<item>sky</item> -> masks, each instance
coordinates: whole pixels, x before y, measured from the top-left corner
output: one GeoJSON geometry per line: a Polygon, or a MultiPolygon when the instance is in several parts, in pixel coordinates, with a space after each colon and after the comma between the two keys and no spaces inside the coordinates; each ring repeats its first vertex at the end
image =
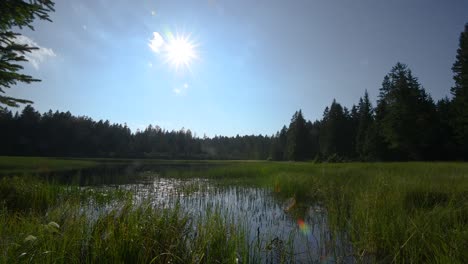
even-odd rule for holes
{"type": "Polygon", "coordinates": [[[52,109],[128,125],[132,130],[143,129],[150,124],[170,130],[189,129],[198,136],[272,134],[288,124],[295,111],[301,109],[306,119],[313,121],[322,117],[323,111],[334,99],[348,108],[356,104],[367,88],[372,100],[376,101],[383,78],[398,61],[407,64],[433,99],[438,100],[448,95],[453,82],[451,68],[455,60],[459,36],[468,20],[468,0],[441,0],[305,0],[301,1],[251,0],[222,1],[218,0],[189,1],[123,0],[75,0],[71,1],[56,1],[55,12],[51,14],[52,22],[34,21],[35,31],[23,30],[21,41],[41,48],[30,55],[24,72],[41,79],[40,83],[18,85],[8,90],[8,95],[32,100],[36,109],[42,113],[52,109]]]}

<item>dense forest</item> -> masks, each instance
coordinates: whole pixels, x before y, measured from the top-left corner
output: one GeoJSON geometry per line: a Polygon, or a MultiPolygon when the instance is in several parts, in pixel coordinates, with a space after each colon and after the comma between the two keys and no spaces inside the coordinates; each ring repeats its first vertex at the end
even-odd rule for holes
{"type": "Polygon", "coordinates": [[[451,98],[447,97],[435,102],[405,64],[397,63],[384,78],[376,104],[373,106],[366,91],[357,104],[353,105],[350,109],[333,100],[330,106],[325,108],[322,119],[314,122],[306,121],[300,109],[294,114],[288,127],[285,126],[273,136],[258,135],[229,137],[217,136],[213,138],[195,137],[190,130],[168,131],[156,126],[148,126],[145,130],[133,133],[126,125],[112,124],[108,121],[96,121],[84,116],[74,116],[68,112],[49,112],[41,114],[28,104],[21,112],[14,114],[6,108],[0,108],[0,155],[63,156],[86,157],[114,157],[188,159],[261,159],[284,160],[310,160],[336,162],[343,161],[463,160],[468,159],[468,23],[461,35],[456,60],[452,68],[454,74],[455,86],[451,88],[451,98]]]}
{"type": "Polygon", "coordinates": [[[195,137],[190,130],[168,131],[156,126],[149,125],[146,129],[133,133],[126,125],[112,124],[108,121],[95,121],[88,117],[74,116],[69,112],[54,112],[50,111],[42,115],[29,105],[23,109],[21,114],[12,115],[11,111],[3,111],[0,115],[1,146],[0,155],[54,156],[95,157],[120,157],[143,158],[184,159],[265,159],[268,155],[271,138],[260,136],[249,136],[202,138],[195,137]]]}

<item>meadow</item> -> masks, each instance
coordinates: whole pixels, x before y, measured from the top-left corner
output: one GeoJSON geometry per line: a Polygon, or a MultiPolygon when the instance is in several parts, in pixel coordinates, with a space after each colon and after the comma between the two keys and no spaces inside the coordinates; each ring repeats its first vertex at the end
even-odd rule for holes
{"type": "Polygon", "coordinates": [[[311,262],[398,263],[467,263],[468,256],[468,163],[355,163],[255,162],[120,160],[90,160],[0,157],[0,201],[0,262],[5,263],[89,263],[93,262],[114,263],[271,263],[311,262]],[[117,166],[131,168],[124,171],[127,176],[148,180],[157,171],[157,181],[152,179],[145,192],[126,182],[93,186],[51,181],[49,174],[55,171],[75,170],[82,177],[100,177],[98,175],[85,176],[80,170],[117,166]],[[298,232],[288,239],[275,235],[275,229],[268,229],[269,234],[260,234],[260,229],[251,230],[253,224],[265,225],[264,220],[275,222],[280,217],[284,218],[279,224],[295,223],[287,228],[285,233],[298,232]],[[297,247],[302,238],[317,237],[317,248],[307,258],[288,253],[288,248],[297,247]],[[273,213],[261,214],[259,222],[240,221],[237,212],[253,210],[271,205],[282,209],[273,213]],[[247,204],[240,210],[230,208],[236,203],[247,204]],[[313,224],[310,215],[320,214],[319,221],[313,224]],[[291,210],[281,207],[292,200],[291,210]],[[189,210],[195,204],[204,210],[189,210]],[[345,249],[338,247],[346,243],[345,249]],[[221,202],[211,203],[218,198],[221,202]]]}

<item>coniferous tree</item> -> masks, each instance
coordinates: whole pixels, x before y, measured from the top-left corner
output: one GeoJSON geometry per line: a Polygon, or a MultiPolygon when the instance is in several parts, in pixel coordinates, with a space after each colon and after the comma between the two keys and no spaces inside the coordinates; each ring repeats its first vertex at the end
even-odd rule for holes
{"type": "Polygon", "coordinates": [[[320,149],[321,153],[326,157],[337,156],[341,158],[346,157],[349,153],[349,148],[350,144],[347,142],[350,138],[348,128],[348,124],[349,120],[344,108],[339,104],[334,99],[330,107],[325,109],[321,127],[319,139],[320,149]]]}
{"type": "Polygon", "coordinates": [[[314,159],[319,156],[320,151],[319,144],[320,126],[320,122],[316,120],[313,124],[310,120],[306,123],[307,137],[307,144],[306,155],[306,159],[314,159]]]}
{"type": "Polygon", "coordinates": [[[284,126],[283,127],[280,131],[276,133],[275,137],[273,137],[273,141],[271,147],[271,151],[270,156],[272,160],[278,160],[276,161],[284,160],[287,158],[285,153],[287,141],[287,128],[288,127],[284,126]]]}
{"type": "Polygon", "coordinates": [[[346,135],[346,157],[350,159],[354,159],[356,156],[356,144],[357,133],[359,122],[359,113],[358,106],[352,104],[351,111],[348,112],[346,108],[345,109],[345,114],[347,121],[346,132],[345,137],[346,135]]]}
{"type": "Polygon", "coordinates": [[[11,111],[4,109],[0,108],[0,145],[4,155],[14,155],[14,149],[15,143],[14,141],[16,137],[15,135],[17,132],[15,128],[16,123],[17,123],[11,111]]]}
{"type": "Polygon", "coordinates": [[[306,122],[302,114],[302,110],[298,110],[293,116],[289,128],[288,127],[286,150],[287,159],[296,161],[301,160],[305,160],[307,151],[307,135],[306,122]]]}
{"type": "MultiPolygon", "coordinates": [[[[88,117],[74,116],[69,112],[48,111],[42,115],[31,106],[27,105],[21,113],[14,115],[5,109],[0,109],[0,155],[66,156],[83,157],[119,157],[177,159],[266,159],[268,156],[272,138],[259,135],[229,137],[199,138],[195,137],[190,130],[166,131],[157,126],[148,126],[145,130],[132,133],[126,125],[112,124],[108,121],[95,121],[88,117]]],[[[286,138],[286,131],[283,136],[286,138]]]]}
{"type": "Polygon", "coordinates": [[[433,153],[432,148],[435,137],[433,124],[436,116],[434,103],[430,97],[420,85],[405,64],[397,63],[392,69],[390,73],[385,77],[380,92],[377,109],[377,120],[379,123],[378,129],[390,152],[389,159],[418,160],[428,158],[427,154],[433,153]]]}
{"type": "Polygon", "coordinates": [[[360,160],[371,160],[375,153],[373,149],[374,145],[372,134],[373,132],[372,127],[374,122],[373,115],[373,109],[369,97],[367,90],[366,90],[363,98],[359,98],[358,113],[358,122],[356,136],[356,152],[360,160]]]}
{"type": "Polygon", "coordinates": [[[468,159],[468,23],[467,23],[463,32],[461,33],[459,41],[459,47],[457,51],[456,61],[453,65],[452,70],[454,74],[455,86],[450,90],[453,95],[452,107],[454,114],[453,113],[452,125],[457,144],[459,145],[459,149],[464,159],[468,159]]]}
{"type": "MultiPolygon", "coordinates": [[[[17,62],[23,62],[27,61],[25,54],[31,52],[38,48],[23,44],[18,43],[17,37],[21,34],[12,31],[12,28],[16,27],[20,29],[24,27],[34,30],[32,23],[36,18],[43,20],[51,21],[49,17],[48,13],[54,10],[53,8],[54,4],[51,0],[30,0],[26,1],[16,0],[2,0],[0,3],[0,93],[4,94],[6,89],[10,88],[18,83],[28,83],[41,81],[25,74],[19,73],[24,67],[17,62]]],[[[1,104],[8,106],[18,106],[18,103],[33,103],[28,100],[15,98],[3,95],[0,95],[0,107],[4,107],[1,104]]]]}
{"type": "Polygon", "coordinates": [[[457,153],[458,155],[456,140],[454,134],[453,128],[451,123],[453,119],[452,103],[447,97],[438,101],[436,105],[437,115],[437,140],[433,143],[437,149],[436,154],[436,158],[439,160],[452,160],[457,159],[457,153]]]}

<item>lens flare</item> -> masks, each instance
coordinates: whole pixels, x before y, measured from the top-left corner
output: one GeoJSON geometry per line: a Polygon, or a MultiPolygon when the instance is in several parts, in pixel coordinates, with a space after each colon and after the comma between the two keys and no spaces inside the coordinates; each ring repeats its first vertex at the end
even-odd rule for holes
{"type": "Polygon", "coordinates": [[[198,44],[194,42],[191,38],[191,34],[185,34],[173,33],[169,29],[165,29],[161,35],[159,32],[153,32],[153,37],[149,41],[148,46],[152,51],[163,59],[164,63],[168,64],[177,70],[182,69],[187,69],[191,71],[190,67],[193,61],[199,58],[197,51],[198,44]]]}
{"type": "Polygon", "coordinates": [[[196,50],[197,45],[190,39],[190,35],[176,35],[175,37],[170,33],[168,42],[165,48],[166,50],[166,61],[177,70],[181,68],[189,68],[193,60],[198,58],[196,50]]]}
{"type": "Polygon", "coordinates": [[[310,229],[308,225],[307,225],[303,219],[299,218],[297,221],[297,223],[301,232],[305,235],[306,235],[310,233],[310,229]]]}

